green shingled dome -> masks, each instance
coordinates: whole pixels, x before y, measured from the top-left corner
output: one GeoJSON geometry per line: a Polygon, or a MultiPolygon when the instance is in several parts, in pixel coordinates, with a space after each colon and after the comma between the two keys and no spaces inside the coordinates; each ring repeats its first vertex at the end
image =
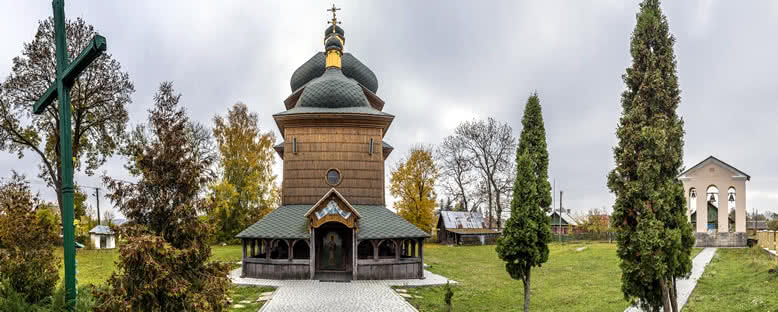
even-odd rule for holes
{"type": "MultiPolygon", "coordinates": [[[[351,78],[374,93],[377,93],[378,83],[376,75],[366,66],[350,53],[344,53],[341,60],[342,72],[345,76],[351,78]]],[[[293,92],[316,78],[321,76],[325,71],[325,64],[326,58],[324,52],[318,52],[302,65],[295,70],[290,80],[291,89],[293,92]]]]}
{"type": "Polygon", "coordinates": [[[307,84],[296,106],[303,107],[335,108],[352,107],[368,107],[369,103],[362,89],[357,82],[343,75],[340,69],[333,67],[327,69],[322,76],[313,80],[307,84]]]}

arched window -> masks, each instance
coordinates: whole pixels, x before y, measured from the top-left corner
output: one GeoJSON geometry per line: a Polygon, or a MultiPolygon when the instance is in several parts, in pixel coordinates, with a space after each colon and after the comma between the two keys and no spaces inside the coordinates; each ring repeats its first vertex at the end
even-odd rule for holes
{"type": "Polygon", "coordinates": [[[689,209],[690,213],[696,211],[697,201],[697,193],[696,188],[690,188],[689,193],[689,209]]]}
{"type": "Polygon", "coordinates": [[[707,188],[706,196],[706,200],[718,208],[719,206],[719,189],[714,185],[712,185],[707,188]]]}
{"type": "Polygon", "coordinates": [[[734,202],[736,201],[736,191],[734,187],[730,186],[728,190],[728,197],[727,201],[733,204],[734,206],[734,202]]]}
{"type": "MultiPolygon", "coordinates": [[[[729,212],[736,211],[736,191],[734,187],[730,186],[728,189],[727,201],[727,205],[728,209],[729,212]]],[[[729,221],[732,222],[732,220],[729,221]]]]}
{"type": "Polygon", "coordinates": [[[383,240],[378,247],[379,249],[379,258],[395,258],[396,256],[396,250],[394,241],[390,240],[383,240]]]}
{"type": "Polygon", "coordinates": [[[712,185],[707,188],[706,193],[706,198],[708,203],[707,216],[707,232],[716,232],[719,227],[718,217],[719,211],[719,189],[714,185],[712,185]],[[710,208],[711,205],[714,208],[710,208]]]}
{"type": "Polygon", "coordinates": [[[401,257],[403,258],[407,258],[411,257],[413,246],[412,241],[407,239],[401,241],[401,257]]]}
{"type": "Polygon", "coordinates": [[[270,259],[288,259],[289,255],[288,254],[289,250],[287,242],[284,240],[272,240],[270,246],[271,244],[270,251],[270,259]]]}
{"type": "Polygon", "coordinates": [[[374,255],[374,251],[372,242],[367,240],[364,240],[359,243],[357,252],[358,254],[358,259],[372,259],[374,255]]]}
{"type": "Polygon", "coordinates": [[[300,239],[302,240],[298,240],[293,243],[293,259],[310,259],[310,248],[307,242],[307,241],[300,239]]]}

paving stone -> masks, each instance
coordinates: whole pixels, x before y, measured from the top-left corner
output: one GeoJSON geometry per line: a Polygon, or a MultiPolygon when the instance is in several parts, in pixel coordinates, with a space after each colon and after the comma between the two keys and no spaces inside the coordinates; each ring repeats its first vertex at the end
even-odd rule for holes
{"type": "Polygon", "coordinates": [[[239,304],[235,304],[234,306],[233,304],[233,308],[238,309],[246,307],[244,306],[246,305],[239,304]]]}
{"type": "Polygon", "coordinates": [[[411,312],[418,311],[403,298],[420,298],[422,297],[407,294],[407,289],[398,289],[394,291],[391,286],[410,287],[444,285],[448,281],[455,284],[456,282],[425,270],[423,279],[391,280],[359,280],[348,283],[321,283],[316,280],[277,280],[246,278],[240,278],[241,269],[237,269],[230,272],[230,277],[233,283],[239,285],[269,286],[278,288],[273,292],[265,292],[257,301],[267,301],[260,310],[261,312],[308,311],[334,311],[338,312],[363,311],[411,312]]]}
{"type": "Polygon", "coordinates": [[[407,293],[407,290],[405,289],[396,289],[394,290],[400,293],[407,293]]]}

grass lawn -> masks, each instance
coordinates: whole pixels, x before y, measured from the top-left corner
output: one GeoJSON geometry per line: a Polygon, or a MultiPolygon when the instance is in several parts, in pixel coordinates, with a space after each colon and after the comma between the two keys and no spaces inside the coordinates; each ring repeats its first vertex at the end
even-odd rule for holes
{"type": "MultiPolygon", "coordinates": [[[[579,243],[557,244],[550,244],[549,261],[541,267],[533,269],[531,279],[531,311],[624,311],[628,305],[621,292],[620,270],[616,253],[616,244],[600,243],[579,243]],[[575,251],[581,247],[586,247],[581,251],[575,251]]],[[[512,280],[504,269],[504,263],[497,257],[494,245],[480,246],[450,247],[433,244],[425,245],[424,255],[426,263],[430,265],[429,270],[459,282],[454,288],[453,311],[518,311],[523,309],[523,283],[519,280],[512,280]]],[[[444,287],[409,288],[409,294],[423,297],[410,299],[411,303],[421,311],[446,311],[443,305],[444,287]]]]}
{"type": "Polygon", "coordinates": [[[691,258],[693,259],[705,248],[692,248],[691,254],[691,258]]]}
{"type": "MultiPolygon", "coordinates": [[[[114,270],[115,263],[118,259],[119,253],[119,249],[113,249],[109,250],[78,250],[76,258],[77,262],[77,278],[79,285],[93,284],[98,285],[104,284],[114,270]]],[[[256,311],[261,307],[262,303],[255,302],[261,293],[274,290],[269,287],[249,287],[233,286],[230,291],[230,295],[233,303],[229,311],[256,311]],[[234,308],[237,303],[244,307],[234,308]],[[250,303],[239,303],[247,299],[250,303]]],[[[242,246],[212,246],[211,261],[225,261],[233,263],[239,261],[242,256],[242,246]]],[[[64,276],[64,266],[60,266],[60,283],[62,283],[64,276]]],[[[55,251],[55,255],[61,257],[64,250],[60,247],[55,251]]]]}
{"type": "Polygon", "coordinates": [[[265,302],[256,302],[261,293],[273,291],[273,287],[257,287],[239,286],[235,286],[230,289],[230,297],[233,303],[228,311],[235,312],[257,312],[265,302]]]}
{"type": "Polygon", "coordinates": [[[737,249],[719,248],[704,272],[683,311],[778,311],[778,273],[767,273],[770,268],[778,268],[776,260],[757,248],[745,248],[737,249]]]}

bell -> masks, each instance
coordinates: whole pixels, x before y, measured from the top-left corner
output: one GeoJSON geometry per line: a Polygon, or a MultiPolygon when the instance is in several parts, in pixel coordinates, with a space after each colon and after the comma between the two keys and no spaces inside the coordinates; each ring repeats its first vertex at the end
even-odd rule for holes
{"type": "Polygon", "coordinates": [[[729,200],[729,202],[733,202],[735,201],[734,194],[729,194],[728,202],[729,200]]]}
{"type": "Polygon", "coordinates": [[[714,194],[711,194],[709,200],[710,202],[714,202],[716,201],[715,196],[714,194]]]}

